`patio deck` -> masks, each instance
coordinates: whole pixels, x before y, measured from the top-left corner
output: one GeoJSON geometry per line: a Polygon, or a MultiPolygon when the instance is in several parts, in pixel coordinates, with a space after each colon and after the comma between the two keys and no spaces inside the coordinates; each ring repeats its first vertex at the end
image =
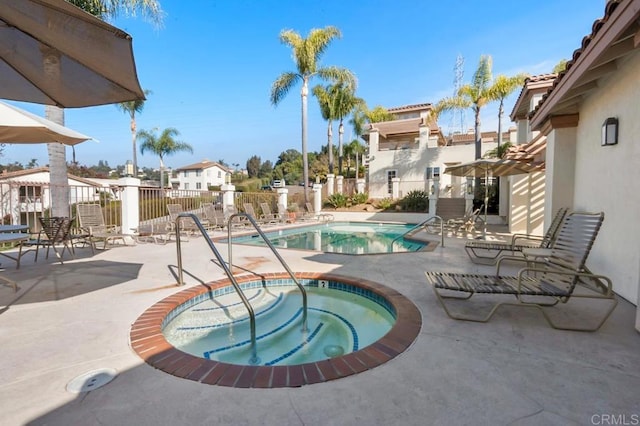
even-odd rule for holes
{"type": "MultiPolygon", "coordinates": [[[[423,271],[491,272],[494,268],[471,263],[462,249],[464,239],[448,238],[444,248],[438,246],[434,251],[392,255],[350,256],[291,250],[279,251],[294,271],[327,272],[369,279],[397,290],[415,302],[423,317],[421,333],[409,349],[385,364],[365,372],[329,382],[284,389],[240,389],[207,385],[169,375],[145,364],[129,346],[129,328],[139,315],[155,302],[184,288],[175,286],[176,243],[164,245],[146,244],[111,249],[92,256],[89,248],[78,250],[78,259],[60,264],[52,257],[34,264],[31,255],[26,255],[19,271],[6,261],[4,275],[19,282],[20,290],[0,287],[0,337],[3,365],[0,374],[2,424],[90,425],[239,424],[317,425],[334,424],[411,425],[456,424],[602,424],[602,415],[626,416],[627,421],[640,416],[637,391],[640,387],[640,336],[634,329],[635,307],[623,299],[602,329],[592,334],[552,330],[536,309],[502,308],[488,325],[448,319],[425,281],[423,271]],[[115,368],[119,375],[108,385],[87,393],[75,394],[65,391],[66,384],[81,374],[100,368],[115,368]]],[[[215,264],[203,238],[192,238],[183,245],[187,287],[224,277],[222,270],[215,264]]],[[[265,247],[235,246],[233,263],[252,272],[278,272],[282,269],[265,247]]],[[[221,253],[226,254],[226,245],[220,244],[221,253]]]]}

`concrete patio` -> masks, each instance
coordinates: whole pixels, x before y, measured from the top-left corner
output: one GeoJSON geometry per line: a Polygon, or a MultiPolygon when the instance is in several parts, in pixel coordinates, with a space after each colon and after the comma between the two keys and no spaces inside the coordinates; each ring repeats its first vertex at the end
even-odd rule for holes
{"type": "MultiPolygon", "coordinates": [[[[424,278],[424,270],[492,273],[493,267],[471,264],[462,248],[465,239],[447,238],[445,246],[432,251],[386,255],[352,256],[290,250],[279,251],[294,271],[327,272],[365,278],[398,290],[414,302],[423,316],[422,330],[412,346],[402,354],[377,368],[330,382],[285,389],[239,389],[208,385],[172,376],[146,365],[129,346],[130,325],[153,303],[182,289],[175,286],[176,242],[165,245],[147,244],[115,248],[92,255],[90,248],[77,249],[77,259],[60,264],[51,257],[34,264],[32,254],[26,255],[19,271],[3,260],[4,275],[19,282],[19,292],[7,287],[0,288],[0,332],[3,366],[0,377],[2,424],[93,425],[235,424],[348,425],[506,424],[527,425],[605,424],[606,415],[631,421],[640,419],[639,391],[640,387],[640,336],[634,328],[635,306],[623,300],[598,333],[561,332],[550,328],[537,310],[505,307],[487,324],[453,321],[446,316],[424,278]],[[77,376],[99,368],[116,368],[118,375],[112,382],[91,392],[73,394],[64,389],[77,376]]],[[[225,277],[202,238],[192,238],[183,245],[187,287],[225,277]]],[[[234,264],[252,272],[280,272],[282,268],[267,249],[234,245],[234,264]]],[[[558,313],[571,321],[596,309],[576,302],[575,306],[561,306],[558,313]]],[[[226,244],[218,245],[226,256],[226,244]]],[[[512,264],[506,272],[517,271],[512,264]]]]}

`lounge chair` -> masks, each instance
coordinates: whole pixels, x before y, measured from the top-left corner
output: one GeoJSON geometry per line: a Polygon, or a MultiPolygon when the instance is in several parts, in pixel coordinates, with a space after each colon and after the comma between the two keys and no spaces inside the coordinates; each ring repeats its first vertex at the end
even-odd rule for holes
{"type": "Polygon", "coordinates": [[[609,316],[617,304],[611,280],[605,276],[593,274],[586,268],[585,263],[604,218],[604,213],[571,213],[564,218],[548,257],[543,261],[533,261],[519,257],[513,258],[527,263],[527,267],[520,270],[517,276],[500,276],[501,259],[498,263],[495,275],[458,274],[454,273],[426,272],[427,283],[431,284],[438,300],[450,318],[470,321],[487,322],[501,305],[533,307],[539,309],[551,327],[564,330],[593,331],[599,329],[609,316]],[[581,327],[559,326],[548,314],[549,308],[561,302],[566,303],[575,298],[607,299],[611,301],[611,306],[600,321],[593,327],[581,327]],[[445,299],[465,300],[476,294],[515,296],[516,302],[497,302],[484,317],[454,314],[445,303],[445,299]],[[452,296],[461,292],[467,294],[463,297],[452,296]],[[575,292],[578,283],[582,284],[580,290],[575,292]]]}
{"type": "Polygon", "coordinates": [[[265,219],[271,220],[277,222],[275,223],[280,223],[285,222],[285,219],[282,214],[278,213],[272,213],[271,209],[268,203],[264,202],[259,204],[262,211],[262,213],[265,219]]]}
{"type": "Polygon", "coordinates": [[[521,253],[524,248],[546,248],[550,247],[556,237],[564,218],[568,212],[568,208],[560,208],[548,228],[544,236],[539,236],[524,234],[514,234],[510,242],[470,241],[465,244],[465,249],[471,260],[475,263],[492,265],[496,263],[498,259],[504,252],[508,252],[512,255],[521,253]]]}
{"type": "Polygon", "coordinates": [[[243,228],[249,226],[250,224],[246,217],[240,216],[230,217],[238,213],[238,211],[235,205],[227,205],[224,211],[225,220],[228,225],[233,228],[243,228]]]}
{"type": "Polygon", "coordinates": [[[463,231],[468,233],[475,232],[478,224],[483,224],[485,220],[480,217],[481,209],[479,208],[473,210],[472,206],[465,214],[462,218],[455,218],[449,219],[445,222],[444,227],[446,229],[457,235],[458,232],[463,232],[463,231]]]}
{"type": "Polygon", "coordinates": [[[266,225],[278,223],[276,220],[267,218],[263,215],[260,215],[256,214],[255,209],[254,209],[252,204],[250,203],[246,203],[242,206],[244,207],[244,212],[251,216],[258,224],[262,225],[266,225]]]}
{"type": "Polygon", "coordinates": [[[120,233],[118,226],[109,226],[105,224],[102,208],[99,204],[78,204],[76,208],[78,221],[80,227],[87,235],[86,239],[92,247],[92,250],[95,250],[97,241],[103,241],[105,250],[109,242],[113,242],[120,239],[125,246],[126,244],[126,239],[129,235],[120,233]]]}
{"type": "Polygon", "coordinates": [[[204,218],[208,223],[211,230],[220,229],[224,229],[226,226],[226,221],[224,211],[215,207],[213,203],[206,202],[201,204],[201,208],[203,213],[204,218]]]}

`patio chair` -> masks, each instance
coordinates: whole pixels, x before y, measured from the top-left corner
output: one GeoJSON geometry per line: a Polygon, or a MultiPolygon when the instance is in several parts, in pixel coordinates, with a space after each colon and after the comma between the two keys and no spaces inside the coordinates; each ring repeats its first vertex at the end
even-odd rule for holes
{"type": "Polygon", "coordinates": [[[273,213],[268,203],[264,202],[263,202],[259,204],[264,218],[275,222],[276,223],[283,223],[285,220],[281,213],[273,213]]]}
{"type": "MultiPolygon", "coordinates": [[[[192,218],[183,218],[180,223],[181,231],[186,237],[190,236],[197,236],[200,234],[199,229],[192,218]]],[[[180,213],[185,213],[185,211],[181,204],[167,204],[167,208],[170,220],[170,234],[175,232],[175,228],[176,220],[180,213]]],[[[205,217],[197,217],[205,229],[206,230],[210,230],[211,226],[205,217]]]]}
{"type": "Polygon", "coordinates": [[[253,206],[251,203],[246,203],[242,206],[244,206],[244,212],[248,214],[253,217],[254,220],[260,225],[266,225],[278,223],[277,221],[268,218],[263,215],[257,215],[253,206]]]}
{"type": "Polygon", "coordinates": [[[468,233],[475,232],[478,224],[484,224],[484,219],[480,216],[481,208],[473,209],[472,205],[468,210],[463,217],[457,218],[452,218],[447,220],[444,225],[445,228],[455,234],[463,231],[468,233]]]}
{"type": "Polygon", "coordinates": [[[105,224],[102,208],[99,204],[77,204],[76,209],[79,226],[87,235],[86,239],[92,247],[92,250],[95,250],[97,241],[104,241],[103,249],[106,249],[109,243],[118,240],[122,241],[123,245],[127,245],[126,237],[129,235],[120,233],[118,226],[109,226],[105,224]]]}
{"type": "Polygon", "coordinates": [[[499,257],[505,252],[510,252],[511,255],[520,254],[524,248],[546,248],[550,247],[556,237],[562,223],[568,211],[568,208],[560,208],[543,236],[539,236],[524,234],[514,234],[511,239],[511,242],[470,241],[465,244],[465,250],[474,263],[491,265],[496,263],[499,257]]]}
{"type": "Polygon", "coordinates": [[[223,210],[216,208],[213,203],[209,202],[204,202],[206,203],[201,203],[201,207],[203,214],[204,219],[208,222],[209,226],[209,230],[222,229],[226,228],[226,221],[225,216],[223,210]]]}
{"type": "Polygon", "coordinates": [[[585,263],[603,221],[604,213],[571,213],[564,218],[548,257],[542,261],[533,261],[519,257],[511,258],[526,262],[527,266],[519,271],[517,276],[500,276],[500,263],[508,257],[503,257],[498,263],[495,275],[485,275],[432,272],[426,272],[427,283],[431,284],[438,300],[449,317],[454,319],[481,322],[488,322],[501,305],[534,307],[540,310],[550,326],[557,329],[581,331],[597,331],[610,315],[617,304],[611,281],[608,277],[594,274],[586,268],[585,263]],[[558,325],[549,315],[547,311],[560,302],[564,304],[575,298],[608,299],[612,304],[603,317],[594,327],[575,327],[558,325]],[[495,303],[486,316],[472,316],[453,313],[445,303],[445,299],[466,300],[477,294],[515,296],[517,302],[505,302],[495,303]],[[467,295],[462,297],[452,295],[461,292],[467,295]],[[579,291],[575,292],[577,284],[582,284],[579,291]]]}
{"type": "Polygon", "coordinates": [[[308,202],[306,203],[305,204],[305,208],[303,212],[298,213],[297,218],[297,220],[304,221],[318,220],[317,219],[313,206],[308,202]]]}
{"type": "Polygon", "coordinates": [[[37,262],[39,254],[40,247],[46,248],[46,253],[45,258],[48,259],[50,249],[53,248],[55,254],[62,265],[65,251],[68,251],[72,257],[76,257],[72,243],[70,231],[73,221],[67,217],[39,217],[40,226],[40,230],[35,238],[31,238],[21,243],[21,254],[23,251],[22,247],[31,247],[35,252],[35,256],[34,261],[37,262]],[[62,250],[59,252],[55,245],[62,245],[62,250]]]}
{"type": "Polygon", "coordinates": [[[249,226],[250,224],[246,217],[241,216],[237,216],[233,218],[230,217],[238,213],[237,208],[233,205],[227,205],[224,211],[225,222],[232,228],[243,228],[249,226]]]}

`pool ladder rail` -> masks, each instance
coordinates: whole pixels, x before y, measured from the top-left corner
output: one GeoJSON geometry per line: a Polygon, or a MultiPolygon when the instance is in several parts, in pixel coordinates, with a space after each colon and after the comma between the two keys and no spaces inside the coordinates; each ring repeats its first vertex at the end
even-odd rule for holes
{"type": "Polygon", "coordinates": [[[439,216],[435,215],[421,222],[410,229],[401,235],[395,238],[392,242],[392,244],[396,242],[401,239],[403,239],[408,235],[413,233],[420,229],[424,229],[427,225],[437,225],[438,221],[440,226],[441,246],[443,247],[445,246],[444,239],[444,220],[439,216]]]}
{"type": "MultiPolygon", "coordinates": [[[[246,213],[236,213],[230,216],[227,221],[228,235],[228,264],[223,258],[196,214],[183,212],[178,215],[175,220],[175,225],[176,235],[180,235],[181,219],[186,218],[192,219],[207,243],[226,274],[247,310],[250,318],[251,342],[251,354],[250,364],[256,365],[260,362],[257,352],[256,335],[255,312],[234,276],[231,269],[232,265],[232,232],[230,224],[233,218],[238,217],[245,217],[253,226],[274,254],[301,292],[303,305],[302,328],[302,332],[308,332],[307,319],[308,304],[307,301],[307,292],[297,279],[287,264],[277,251],[275,247],[266,236],[253,217],[246,213]]],[[[181,244],[181,238],[176,239],[178,274],[178,285],[184,285],[183,274],[181,244]]]]}

